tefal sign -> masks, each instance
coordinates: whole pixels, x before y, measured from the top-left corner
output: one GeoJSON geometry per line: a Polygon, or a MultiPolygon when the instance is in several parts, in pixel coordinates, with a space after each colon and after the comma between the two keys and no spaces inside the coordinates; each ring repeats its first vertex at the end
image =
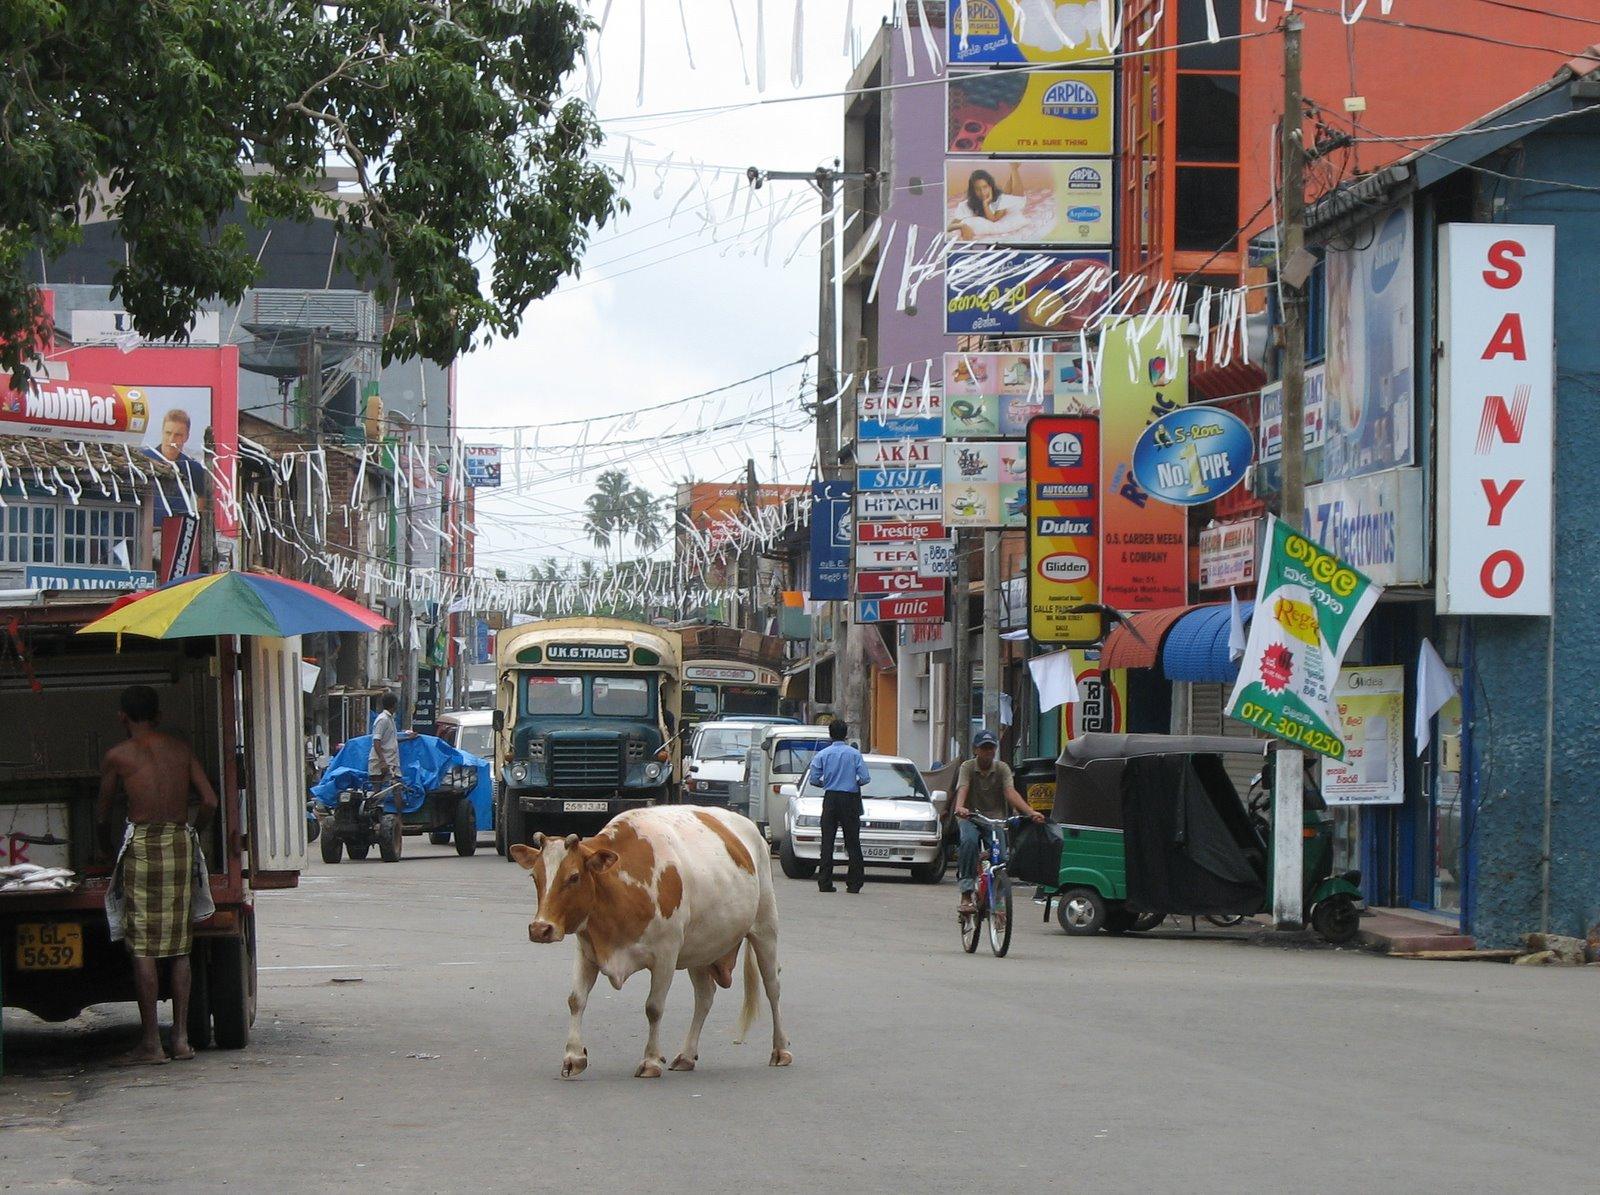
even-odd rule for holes
{"type": "Polygon", "coordinates": [[[1441,228],[1440,325],[1441,333],[1438,611],[1450,614],[1550,615],[1552,608],[1552,523],[1554,392],[1554,228],[1545,225],[1459,224],[1441,228]]]}

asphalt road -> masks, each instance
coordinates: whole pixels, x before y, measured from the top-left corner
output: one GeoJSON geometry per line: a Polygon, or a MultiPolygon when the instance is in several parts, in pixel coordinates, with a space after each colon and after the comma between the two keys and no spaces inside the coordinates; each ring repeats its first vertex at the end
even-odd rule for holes
{"type": "MultiPolygon", "coordinates": [[[[796,1064],[771,1070],[764,1019],[742,1048],[731,1043],[738,991],[719,994],[695,1073],[634,1080],[644,1038],[644,978],[614,993],[602,979],[588,1007],[589,1072],[576,1082],[558,1079],[573,945],[531,946],[532,883],[486,848],[471,860],[408,839],[402,863],[313,864],[300,890],[261,898],[262,989],[255,1038],[249,1049],[138,1072],[110,1071],[101,1061],[132,1040],[130,1009],[98,1009],[63,1027],[8,1013],[0,1097],[0,1189],[11,1190],[500,1191],[885,1192],[974,1190],[1108,1192],[1595,1191],[1600,1177],[1594,1146],[1600,1075],[1593,1050],[1600,971],[1397,961],[1344,950],[1264,947],[1173,933],[1142,939],[1068,939],[1024,902],[1009,958],[962,954],[955,929],[953,880],[933,889],[890,878],[854,897],[779,878],[784,1006],[796,1064]]],[[[670,996],[662,1044],[671,1058],[685,1031],[693,994],[682,975],[670,996]]]]}

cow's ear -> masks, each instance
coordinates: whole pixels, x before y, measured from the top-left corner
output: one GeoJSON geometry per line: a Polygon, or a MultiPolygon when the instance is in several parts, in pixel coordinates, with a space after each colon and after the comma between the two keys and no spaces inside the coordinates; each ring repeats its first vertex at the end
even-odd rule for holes
{"type": "Polygon", "coordinates": [[[596,873],[604,873],[616,865],[618,861],[617,853],[608,849],[599,849],[590,854],[587,861],[587,866],[596,873]]]}
{"type": "Polygon", "coordinates": [[[512,860],[525,869],[531,871],[535,866],[540,855],[539,849],[519,843],[510,845],[509,852],[512,860]]]}

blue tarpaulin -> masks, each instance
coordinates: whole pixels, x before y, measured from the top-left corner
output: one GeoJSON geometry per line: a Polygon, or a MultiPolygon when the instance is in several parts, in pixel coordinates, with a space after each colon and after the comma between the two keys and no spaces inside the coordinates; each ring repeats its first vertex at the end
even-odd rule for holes
{"type": "MultiPolygon", "coordinates": [[[[420,808],[427,793],[442,786],[450,768],[472,766],[477,772],[477,783],[469,796],[474,805],[478,828],[487,830],[493,827],[492,775],[490,762],[451,746],[433,735],[402,735],[399,741],[399,754],[405,790],[404,813],[411,813],[420,808]]],[[[321,779],[309,791],[320,804],[331,806],[337,803],[337,794],[346,789],[367,787],[372,736],[359,736],[346,742],[330,762],[321,779]]],[[[385,803],[387,808],[394,809],[393,797],[385,803]]]]}

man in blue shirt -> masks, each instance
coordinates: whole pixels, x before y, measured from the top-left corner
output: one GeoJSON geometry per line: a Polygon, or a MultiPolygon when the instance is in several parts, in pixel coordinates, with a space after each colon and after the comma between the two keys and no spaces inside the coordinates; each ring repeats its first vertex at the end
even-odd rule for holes
{"type": "Polygon", "coordinates": [[[833,881],[834,849],[837,832],[842,828],[848,857],[847,892],[859,893],[864,881],[864,861],[860,844],[860,824],[862,813],[861,787],[869,781],[870,774],[859,750],[848,743],[849,725],[841,720],[834,720],[829,727],[831,743],[812,758],[805,783],[814,783],[824,790],[820,831],[821,836],[819,890],[830,893],[836,891],[833,881]]]}

